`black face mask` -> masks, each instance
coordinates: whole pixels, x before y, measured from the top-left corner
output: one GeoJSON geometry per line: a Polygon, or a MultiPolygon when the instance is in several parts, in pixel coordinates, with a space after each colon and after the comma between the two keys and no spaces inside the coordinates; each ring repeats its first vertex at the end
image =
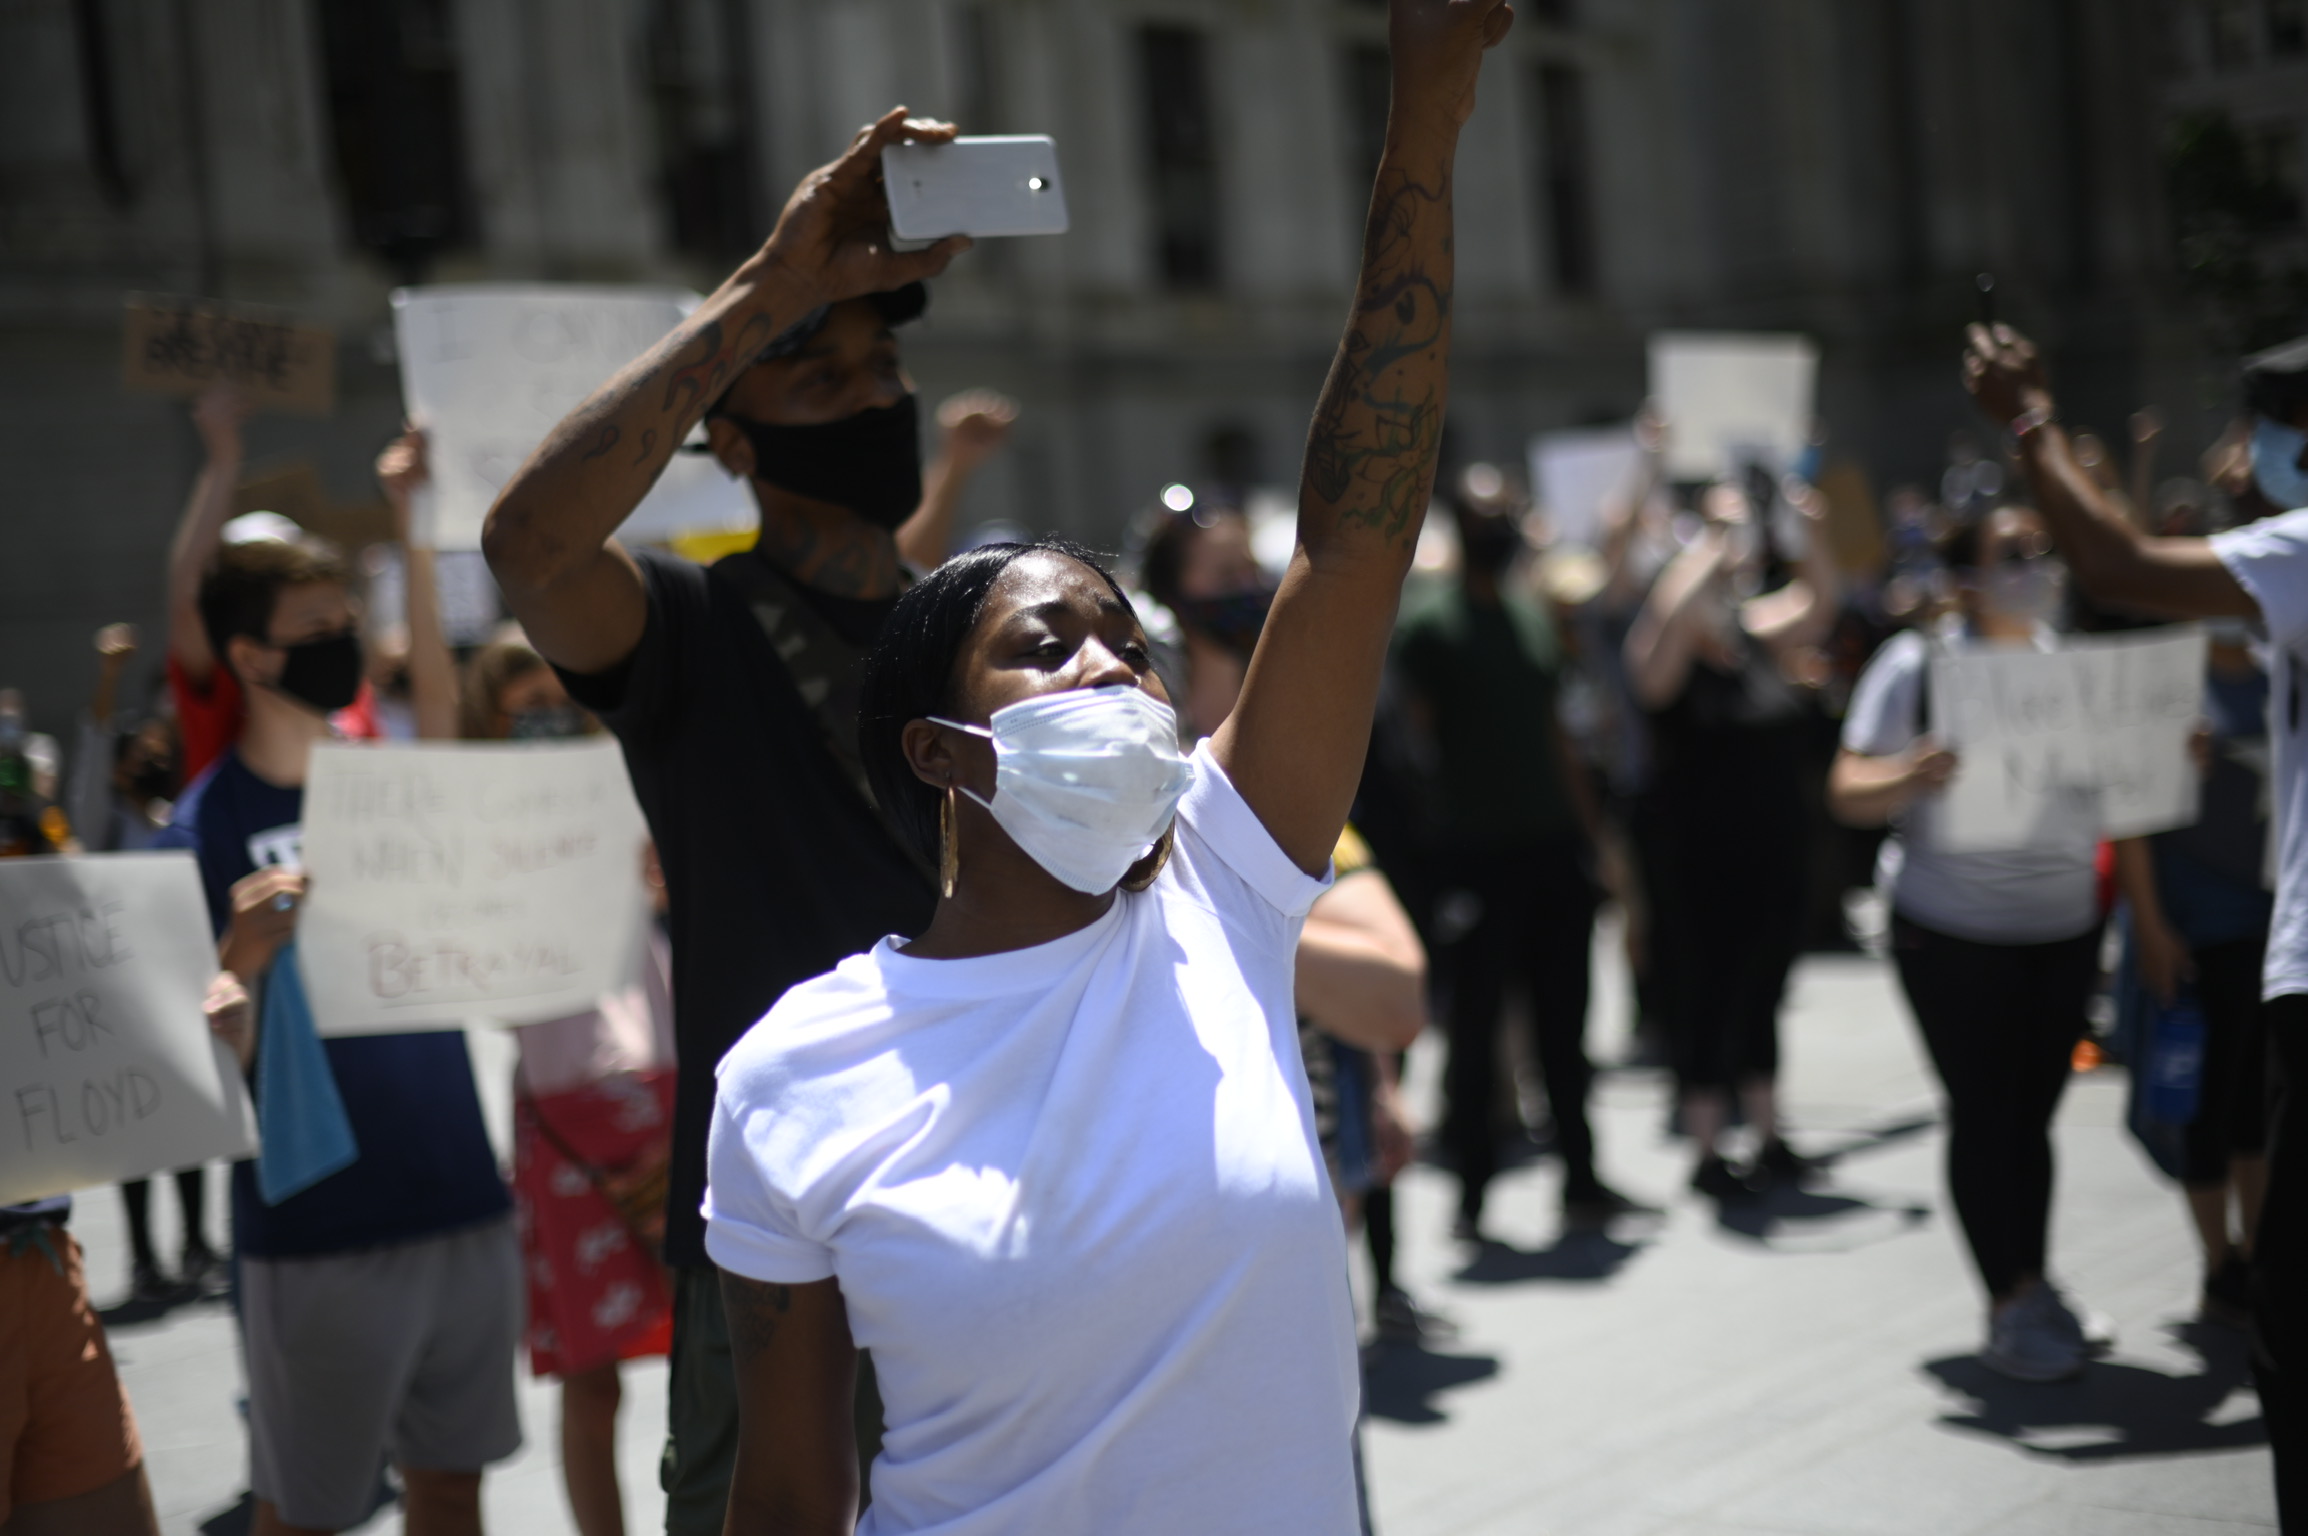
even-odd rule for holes
{"type": "Polygon", "coordinates": [[[282,648],[287,658],[272,688],[325,715],[350,706],[357,697],[362,679],[362,654],[358,634],[350,631],[282,648]]]}
{"type": "Polygon", "coordinates": [[[1263,588],[1252,588],[1205,597],[1181,599],[1175,614],[1182,628],[1200,634],[1247,658],[1255,647],[1273,600],[1273,591],[1263,588]]]}
{"type": "Polygon", "coordinates": [[[879,527],[894,530],[919,508],[922,491],[917,397],[909,394],[892,406],[869,409],[839,421],[809,425],[769,424],[732,415],[725,418],[745,434],[754,451],[754,476],[788,492],[840,505],[879,527]]]}

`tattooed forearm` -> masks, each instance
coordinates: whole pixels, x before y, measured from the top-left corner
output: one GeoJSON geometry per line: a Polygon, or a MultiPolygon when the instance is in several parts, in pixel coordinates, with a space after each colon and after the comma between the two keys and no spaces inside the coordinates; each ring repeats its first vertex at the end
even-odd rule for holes
{"type": "Polygon", "coordinates": [[[724,326],[717,320],[708,322],[698,330],[682,352],[686,360],[668,374],[661,409],[666,415],[682,412],[693,406],[702,411],[718,393],[718,386],[728,372],[730,359],[724,344],[724,326]]]}
{"type": "Polygon", "coordinates": [[[792,1288],[788,1285],[764,1283],[745,1279],[725,1271],[721,1277],[723,1302],[733,1354],[741,1365],[767,1349],[792,1308],[792,1288]]]}
{"type": "Polygon", "coordinates": [[[1368,529],[1403,549],[1415,538],[1431,486],[1444,412],[1451,301],[1450,188],[1447,168],[1425,180],[1390,164],[1382,168],[1371,207],[1353,315],[1318,406],[1307,449],[1301,525],[1310,545],[1332,531],[1368,529]]]}
{"type": "Polygon", "coordinates": [[[657,428],[645,428],[642,433],[639,448],[633,463],[639,465],[648,461],[654,454],[658,435],[657,428]]]}
{"type": "Polygon", "coordinates": [[[617,445],[622,435],[620,427],[615,422],[602,422],[592,426],[585,432],[581,457],[588,461],[604,457],[617,445]]]}

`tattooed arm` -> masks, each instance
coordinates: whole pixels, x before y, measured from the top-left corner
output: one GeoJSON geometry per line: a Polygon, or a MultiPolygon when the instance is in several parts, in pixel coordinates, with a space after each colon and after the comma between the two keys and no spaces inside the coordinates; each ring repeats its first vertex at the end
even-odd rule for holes
{"type": "Polygon", "coordinates": [[[1312,423],[1302,476],[1297,546],[1253,657],[1239,704],[1213,740],[1213,753],[1279,845],[1302,869],[1325,869],[1361,776],[1387,642],[1432,485],[1446,402],[1452,295],[1452,171],[1458,134],[1471,110],[1483,52],[1503,37],[1513,17],[1504,0],[1391,0],[1392,90],[1386,140],[1375,182],[1352,313],[1312,423]]]}
{"type": "Polygon", "coordinates": [[[641,501],[703,412],[766,345],[817,306],[937,274],[969,242],[952,238],[915,254],[885,250],[887,211],[880,180],[880,151],[900,139],[942,141],[954,135],[952,125],[907,118],[901,107],[861,132],[841,158],[803,179],[764,246],[679,326],[594,393],[554,429],[503,489],[484,525],[483,546],[500,587],[540,653],[576,672],[598,672],[625,658],[640,641],[647,603],[637,569],[612,534],[641,501]]]}
{"type": "Polygon", "coordinates": [[[857,1516],[858,1490],[853,1406],[856,1354],[837,1281],[831,1279],[793,1286],[756,1282],[723,1270],[721,1285],[738,1390],[739,1436],[725,1529],[732,1536],[851,1536],[857,1516]]]}

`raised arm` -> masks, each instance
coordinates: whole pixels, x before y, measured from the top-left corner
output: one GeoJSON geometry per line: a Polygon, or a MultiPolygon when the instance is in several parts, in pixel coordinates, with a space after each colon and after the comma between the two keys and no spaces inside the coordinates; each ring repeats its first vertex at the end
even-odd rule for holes
{"type": "Polygon", "coordinates": [[[1325,869],[1360,779],[1389,635],[1430,495],[1446,402],[1452,292],[1452,174],[1458,135],[1473,105],[1483,51],[1504,37],[1513,15],[1503,0],[1391,0],[1392,88],[1386,138],[1375,182],[1353,310],[1315,413],[1302,474],[1296,548],[1251,661],[1239,704],[1214,736],[1213,752],[1284,852],[1309,873],[1325,869]]]}
{"type": "Polygon", "coordinates": [[[1990,417],[2017,434],[2020,460],[2034,499],[2079,585],[2096,601],[2179,617],[2258,616],[2258,606],[2219,560],[2206,539],[2149,538],[2113,506],[2075,456],[2067,435],[2055,418],[2055,403],[2034,345],[2008,326],[1985,327],[1971,325],[1963,367],[1966,385],[1990,417]]]}
{"type": "Polygon", "coordinates": [[[1722,526],[1711,522],[1662,572],[1629,631],[1623,655],[1631,691],[1645,708],[1662,709],[1679,697],[1694,661],[1707,605],[1713,601],[1729,553],[1722,526]]]}
{"type": "Polygon", "coordinates": [[[924,494],[918,509],[894,533],[900,558],[917,568],[930,569],[943,562],[952,548],[953,521],[964,489],[977,470],[1005,441],[1019,411],[1016,402],[990,389],[972,389],[944,400],[937,411],[941,445],[924,471],[924,494]]]}
{"type": "Polygon", "coordinates": [[[503,489],[484,523],[483,546],[499,585],[539,653],[575,672],[603,671],[631,653],[644,631],[646,601],[638,570],[612,536],[653,485],[704,411],[771,341],[819,306],[938,274],[968,242],[955,237],[913,254],[885,250],[888,215],[880,179],[880,150],[903,139],[941,141],[954,136],[952,125],[909,119],[899,107],[862,131],[842,157],[803,179],[764,245],[681,324],[587,399],[552,431],[503,489]]]}
{"type": "Polygon", "coordinates": [[[192,413],[204,450],[204,461],[171,540],[166,575],[169,654],[192,682],[204,689],[217,663],[199,615],[197,599],[202,574],[221,540],[223,525],[228,521],[244,455],[242,429],[250,410],[246,397],[231,385],[213,384],[196,399],[192,413]]]}
{"type": "Polygon", "coordinates": [[[457,735],[459,685],[440,610],[436,562],[429,531],[415,528],[413,494],[428,478],[424,432],[412,426],[385,448],[376,465],[377,480],[391,508],[404,559],[410,693],[417,740],[453,740],[457,735]]]}
{"type": "Polygon", "coordinates": [[[1824,497],[1814,488],[1791,481],[1789,495],[1800,516],[1804,540],[1795,578],[1775,591],[1748,601],[1742,608],[1742,623],[1756,639],[1780,651],[1822,643],[1832,630],[1842,603],[1842,584],[1826,525],[1827,507],[1824,497]]]}

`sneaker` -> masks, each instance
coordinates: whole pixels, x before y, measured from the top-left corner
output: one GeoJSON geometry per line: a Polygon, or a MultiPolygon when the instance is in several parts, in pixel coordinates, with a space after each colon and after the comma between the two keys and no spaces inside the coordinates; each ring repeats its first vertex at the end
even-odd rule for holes
{"type": "Polygon", "coordinates": [[[1659,1214],[1656,1208],[1642,1204],[1598,1181],[1591,1181],[1576,1187],[1566,1187],[1562,1199],[1562,1216],[1565,1227],[1580,1228],[1599,1228],[1618,1216],[1659,1214]]]}
{"type": "Polygon", "coordinates": [[[2116,1341],[2114,1322],[2108,1315],[2087,1306],[2080,1309],[2048,1278],[2030,1292],[2027,1302],[2039,1309],[2049,1325],[2089,1357],[2103,1356],[2111,1351],[2116,1341]]]}
{"type": "Polygon", "coordinates": [[[1720,1155],[1710,1153],[1701,1158],[1691,1177],[1690,1188],[1722,1204],[1752,1201],[1759,1193],[1752,1183],[1720,1155]]]}
{"type": "Polygon", "coordinates": [[[2071,1379],[2083,1370],[2086,1359],[2084,1348],[2059,1325],[2050,1309],[2035,1301],[2049,1287],[2040,1287],[2025,1298],[1990,1312],[1988,1344],[1979,1357],[1983,1364],[2002,1375],[2022,1382],[2047,1383],[2071,1379]]]}
{"type": "Polygon", "coordinates": [[[179,1283],[183,1289],[199,1299],[207,1300],[220,1298],[229,1292],[228,1268],[221,1256],[203,1244],[187,1247],[180,1258],[179,1283]]]}
{"type": "Polygon", "coordinates": [[[1766,1186],[1805,1187],[1817,1177],[1820,1166],[1812,1160],[1799,1155],[1781,1138],[1774,1136],[1759,1150],[1749,1177],[1758,1184],[1766,1186]]]}
{"type": "Polygon", "coordinates": [[[2248,1330],[2251,1324],[2251,1313],[2247,1264],[2232,1252],[2218,1269],[2208,1273],[2203,1284],[2198,1313],[2199,1321],[2239,1330],[2248,1330]]]}
{"type": "Polygon", "coordinates": [[[129,1301],[144,1304],[158,1304],[173,1300],[177,1294],[177,1288],[162,1272],[155,1261],[140,1260],[133,1263],[129,1301]]]}
{"type": "Polygon", "coordinates": [[[1378,1338],[1384,1342],[1416,1345],[1454,1341],[1460,1334],[1459,1326],[1446,1316],[1424,1307],[1401,1288],[1390,1288],[1380,1293],[1374,1304],[1373,1316],[1378,1338]]]}

